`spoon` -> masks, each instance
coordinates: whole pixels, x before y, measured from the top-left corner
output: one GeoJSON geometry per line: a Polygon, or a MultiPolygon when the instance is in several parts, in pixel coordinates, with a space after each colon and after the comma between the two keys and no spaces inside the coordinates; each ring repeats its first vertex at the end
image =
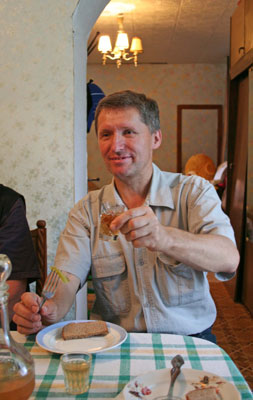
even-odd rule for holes
{"type": "Polygon", "coordinates": [[[169,389],[167,394],[167,398],[168,400],[171,398],[172,398],[173,387],[176,379],[180,372],[180,369],[183,364],[184,364],[184,360],[182,356],[181,355],[177,355],[171,360],[172,368],[170,372],[171,376],[171,379],[169,389]]]}
{"type": "Polygon", "coordinates": [[[167,395],[157,397],[153,400],[183,400],[179,397],[175,396],[173,396],[173,387],[176,379],[180,372],[180,369],[183,364],[184,364],[184,360],[182,356],[180,355],[175,355],[171,361],[172,367],[170,371],[171,378],[170,383],[169,389],[167,395]]]}

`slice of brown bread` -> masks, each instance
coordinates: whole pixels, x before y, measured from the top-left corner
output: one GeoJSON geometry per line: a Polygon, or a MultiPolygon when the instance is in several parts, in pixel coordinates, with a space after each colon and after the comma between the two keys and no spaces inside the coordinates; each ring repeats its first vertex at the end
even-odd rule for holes
{"type": "Polygon", "coordinates": [[[67,324],[63,327],[62,332],[62,336],[64,340],[79,339],[84,338],[101,335],[105,335],[109,333],[106,322],[102,321],[88,321],[86,322],[77,322],[67,324]]]}
{"type": "Polygon", "coordinates": [[[215,400],[219,399],[218,395],[217,394],[217,388],[211,387],[207,388],[198,389],[191,391],[186,394],[186,400],[215,400]]]}

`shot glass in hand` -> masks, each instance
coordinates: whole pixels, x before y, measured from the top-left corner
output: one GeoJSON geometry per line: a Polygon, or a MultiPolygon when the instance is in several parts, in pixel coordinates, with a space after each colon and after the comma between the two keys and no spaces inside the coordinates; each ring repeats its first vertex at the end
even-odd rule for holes
{"type": "Polygon", "coordinates": [[[116,240],[119,232],[112,232],[110,229],[110,225],[114,218],[118,216],[124,212],[125,210],[125,206],[123,205],[113,205],[113,206],[108,203],[103,203],[101,208],[100,221],[100,233],[99,235],[101,239],[106,240],[116,240]]]}
{"type": "Polygon", "coordinates": [[[91,362],[92,358],[91,354],[87,353],[64,353],[60,358],[62,368],[64,373],[64,377],[65,389],[67,393],[74,395],[85,393],[89,387],[89,375],[91,362]]]}

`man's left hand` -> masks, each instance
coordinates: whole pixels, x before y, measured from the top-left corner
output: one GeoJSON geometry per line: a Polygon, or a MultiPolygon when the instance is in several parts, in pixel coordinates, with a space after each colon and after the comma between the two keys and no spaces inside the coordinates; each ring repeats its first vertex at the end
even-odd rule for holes
{"type": "Polygon", "coordinates": [[[114,219],[110,226],[110,228],[113,232],[118,230],[126,236],[127,241],[131,241],[134,247],[138,248],[145,247],[152,251],[158,250],[161,243],[162,238],[164,229],[158,220],[156,216],[150,207],[146,206],[143,206],[131,209],[130,209],[114,219]]]}

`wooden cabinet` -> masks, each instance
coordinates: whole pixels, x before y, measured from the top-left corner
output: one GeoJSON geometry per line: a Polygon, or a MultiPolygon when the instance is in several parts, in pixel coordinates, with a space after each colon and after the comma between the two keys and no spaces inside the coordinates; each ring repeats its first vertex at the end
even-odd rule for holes
{"type": "Polygon", "coordinates": [[[228,165],[227,188],[227,198],[226,211],[230,218],[235,234],[236,241],[241,258],[236,278],[225,283],[227,288],[234,299],[243,303],[253,315],[253,292],[252,288],[253,278],[253,111],[253,69],[252,67],[245,70],[234,79],[230,81],[228,121],[228,165]]]}
{"type": "Polygon", "coordinates": [[[232,80],[234,78],[238,75],[251,65],[253,61],[253,0],[240,0],[231,18],[231,24],[230,47],[230,74],[232,80]]]}
{"type": "Polygon", "coordinates": [[[230,65],[232,66],[245,54],[244,27],[244,1],[241,1],[238,5],[234,12],[234,13],[231,18],[231,36],[230,61],[230,65]]]}
{"type": "Polygon", "coordinates": [[[246,193],[247,169],[248,128],[248,106],[249,82],[248,75],[244,73],[230,82],[229,111],[228,131],[228,160],[227,183],[227,198],[226,211],[230,218],[234,231],[237,245],[241,258],[237,274],[235,278],[225,283],[232,297],[237,301],[241,301],[242,295],[242,279],[244,266],[243,261],[245,238],[245,215],[246,193]]]}
{"type": "Polygon", "coordinates": [[[251,0],[249,0],[245,2],[244,10],[245,28],[245,54],[247,54],[252,48],[253,50],[253,1],[251,0]]]}
{"type": "Polygon", "coordinates": [[[245,244],[245,252],[244,273],[243,281],[242,294],[242,301],[246,306],[253,316],[253,293],[252,289],[253,285],[253,275],[252,271],[253,265],[253,242],[247,240],[245,244]]]}
{"type": "Polygon", "coordinates": [[[240,0],[234,13],[231,19],[230,64],[230,72],[228,118],[228,160],[227,183],[227,197],[226,210],[231,220],[232,225],[234,229],[236,241],[240,254],[241,259],[236,277],[226,283],[227,288],[234,299],[243,302],[253,315],[253,292],[252,288],[253,276],[253,0],[240,0]]]}

